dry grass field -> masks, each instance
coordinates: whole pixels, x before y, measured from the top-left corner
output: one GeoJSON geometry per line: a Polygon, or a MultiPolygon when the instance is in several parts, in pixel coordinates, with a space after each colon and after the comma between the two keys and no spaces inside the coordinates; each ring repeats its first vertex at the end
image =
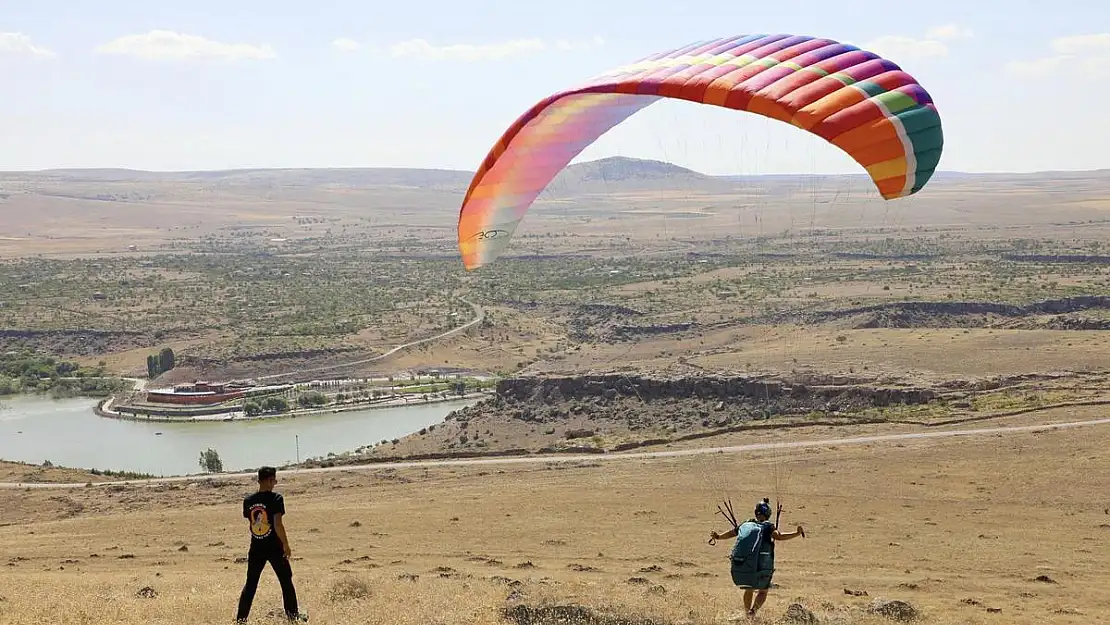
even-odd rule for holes
{"type": "MultiPolygon", "coordinates": [[[[827,623],[864,624],[892,622],[866,610],[875,598],[906,600],[922,613],[918,622],[941,624],[1089,624],[1110,612],[1103,544],[1110,526],[1104,476],[1110,469],[1110,430],[1095,426],[1084,429],[646,460],[353,471],[281,476],[300,598],[314,623],[489,624],[506,622],[501,611],[509,605],[578,604],[608,614],[653,618],[655,623],[724,623],[741,611],[724,562],[728,544],[706,545],[708,530],[725,528],[714,506],[726,496],[744,513],[761,496],[781,497],[785,505],[783,525],[805,525],[808,537],[779,545],[776,586],[762,614],[765,623],[780,622],[789,603],[801,602],[827,623]]],[[[242,577],[246,531],[237,506],[252,485],[249,480],[223,482],[0,492],[0,551],[7,562],[0,579],[0,623],[230,623],[242,577]]],[[[256,601],[255,623],[281,607],[276,583],[267,571],[256,601]]],[[[1105,416],[1102,410],[1040,413],[1038,421],[1061,421],[1105,416]]],[[[826,431],[794,431],[790,438],[828,439],[826,431]]]]}
{"type": "Polygon", "coordinates": [[[772,328],[734,328],[705,333],[695,344],[684,338],[659,339],[634,345],[604,345],[556,361],[540,362],[528,368],[533,372],[571,372],[601,365],[628,371],[645,370],[690,372],[694,366],[703,371],[751,371],[768,372],[813,371],[844,373],[909,375],[918,380],[946,380],[1040,372],[1105,370],[1110,364],[1110,337],[1106,331],[1041,331],[944,328],[882,329],[811,328],[783,326],[772,328]],[[684,357],[687,365],[677,362],[677,354],[684,357]]]}
{"type": "MultiPolygon", "coordinates": [[[[918,416],[946,417],[1105,397],[1110,348],[1110,306],[1086,301],[1110,294],[1110,172],[987,176],[938,175],[925,194],[895,203],[879,202],[859,179],[729,181],[677,170],[658,178],[607,179],[598,172],[635,171],[634,161],[570,167],[532,209],[502,261],[469,275],[458,262],[454,225],[468,172],[399,170],[255,171],[164,174],[106,171],[0,174],[0,348],[33,348],[121,375],[144,375],[147,355],[172,346],[179,364],[156,383],[297,373],[303,377],[389,374],[426,369],[574,376],[608,372],[642,376],[773,375],[951,390],[1010,375],[1007,387],[950,402],[905,407],[918,416]],[[478,306],[486,316],[470,330],[371,360],[395,346],[438,335],[472,319],[478,306]]],[[[743,610],[727,571],[727,544],[706,545],[709,529],[726,529],[715,505],[728,496],[744,515],[762,495],[784,501],[784,525],[803,524],[809,536],[779,546],[777,585],[762,614],[765,623],[784,622],[788,605],[799,602],[829,625],[868,625],[892,622],[867,608],[876,599],[906,600],[921,612],[918,622],[941,625],[1098,624],[1110,613],[1105,543],[1110,534],[1110,426],[1079,429],[649,459],[367,468],[281,474],[300,597],[313,623],[404,625],[694,625],[729,622],[743,610]],[[559,620],[519,606],[584,605],[594,616],[559,620]]],[[[221,480],[0,491],[0,624],[230,623],[243,575],[247,533],[238,508],[251,480],[221,480]]],[[[482,432],[482,445],[527,446],[544,430],[555,440],[617,406],[589,397],[572,399],[589,408],[541,425],[514,414],[467,423],[510,431],[482,432]]],[[[737,432],[653,448],[674,449],[910,432],[922,426],[874,423],[737,432]]],[[[70,469],[0,463],[1,482],[100,482],[113,479],[70,469]]],[[[739,405],[662,397],[655,404],[656,429],[683,411],[703,426],[739,405]]],[[[1041,410],[958,428],[1104,418],[1104,407],[1041,410]]],[[[266,623],[280,606],[276,581],[266,572],[252,620],[266,623]]],[[[413,436],[393,448],[434,452],[447,438],[413,436]]],[[[436,433],[457,438],[464,424],[456,420],[436,433]]],[[[553,399],[543,419],[570,406],[553,399]]]]}
{"type": "Polygon", "coordinates": [[[840,309],[903,301],[1019,303],[1108,292],[1110,274],[1100,252],[1110,234],[1108,172],[1013,175],[939,175],[927,194],[885,203],[860,178],[726,180],[672,167],[642,169],[636,160],[612,159],[569,167],[532,208],[502,261],[478,272],[464,273],[459,262],[454,227],[468,172],[376,169],[156,173],[106,170],[0,174],[0,210],[11,217],[0,224],[0,325],[37,335],[1,339],[7,349],[28,345],[139,376],[151,351],[171,346],[197,368],[183,367],[180,379],[249,377],[364,360],[397,345],[435,335],[473,317],[464,297],[494,313],[479,329],[359,367],[327,371],[341,375],[379,374],[412,368],[435,367],[505,373],[606,368],[616,362],[657,370],[673,367],[680,352],[691,365],[714,369],[826,367],[832,370],[895,370],[904,374],[977,374],[1026,367],[1025,351],[1039,361],[1031,368],[1093,367],[1105,347],[1097,332],[1054,332],[1051,315],[986,320],[974,326],[919,319],[907,326],[863,330],[851,319],[799,327],[793,319],[748,323],[770,314],[840,309]],[[696,323],[690,331],[638,337],[631,345],[596,336],[570,336],[575,304],[617,304],[643,313],[634,324],[696,323]],[[1089,255],[1089,262],[1053,262],[1058,254],[1089,255]],[[1085,344],[1078,361],[1070,355],[1074,340],[1085,344]],[[93,342],[74,329],[102,331],[93,342]],[[1014,254],[1034,254],[1033,260],[1005,259],[1014,254]]]}

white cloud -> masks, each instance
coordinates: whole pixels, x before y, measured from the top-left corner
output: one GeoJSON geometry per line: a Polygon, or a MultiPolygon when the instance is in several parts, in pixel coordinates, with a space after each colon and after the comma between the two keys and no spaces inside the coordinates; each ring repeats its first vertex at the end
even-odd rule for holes
{"type": "Polygon", "coordinates": [[[578,51],[591,49],[604,45],[604,40],[598,36],[590,40],[582,41],[559,40],[550,43],[538,38],[510,40],[498,43],[482,44],[455,44],[436,46],[423,39],[414,39],[398,43],[390,47],[388,51],[391,56],[398,58],[414,58],[426,60],[446,60],[475,61],[494,60],[537,53],[550,50],[565,51],[578,51]]]}
{"type": "Polygon", "coordinates": [[[211,40],[204,37],[164,30],[153,30],[143,34],[126,35],[98,47],[98,51],[107,54],[131,56],[147,59],[158,60],[215,59],[224,60],[261,60],[277,58],[276,52],[269,44],[257,45],[242,43],[227,43],[211,40]]]}
{"type": "Polygon", "coordinates": [[[903,35],[886,35],[878,37],[864,44],[862,48],[891,59],[896,62],[903,59],[914,59],[943,57],[948,55],[950,51],[948,42],[953,41],[970,39],[974,36],[971,30],[955,24],[948,24],[930,29],[921,37],[914,37],[903,35]]]}
{"type": "Polygon", "coordinates": [[[1053,40],[1049,45],[1056,53],[1077,55],[1087,53],[1094,53],[1100,55],[1110,54],[1110,33],[1100,33],[1098,34],[1076,35],[1064,37],[1053,40]]]}
{"type": "Polygon", "coordinates": [[[898,35],[885,35],[865,43],[862,47],[867,50],[888,58],[896,62],[902,59],[939,57],[946,56],[950,50],[943,41],[928,38],[920,39],[898,35]]]}
{"type": "Polygon", "coordinates": [[[954,24],[949,24],[930,29],[925,34],[925,38],[935,40],[954,40],[969,39],[973,37],[973,33],[970,29],[954,24]]]}
{"type": "Polygon", "coordinates": [[[362,44],[354,40],[347,38],[337,38],[331,42],[333,49],[344,52],[352,52],[357,51],[363,48],[362,44]]]}
{"type": "Polygon", "coordinates": [[[604,46],[605,42],[600,36],[596,36],[589,40],[579,41],[556,40],[555,45],[556,49],[566,51],[575,51],[588,50],[604,46]]]}
{"type": "Polygon", "coordinates": [[[0,54],[5,55],[9,55],[43,57],[51,57],[55,56],[54,52],[48,49],[35,45],[29,36],[18,32],[6,32],[0,34],[0,54]]]}
{"type": "Polygon", "coordinates": [[[396,44],[390,47],[389,52],[393,57],[412,57],[430,60],[462,60],[467,61],[492,60],[542,51],[545,47],[544,41],[537,39],[521,39],[492,44],[459,44],[436,46],[422,39],[414,39],[396,44]]]}
{"type": "Polygon", "coordinates": [[[1042,76],[1069,71],[1096,77],[1110,77],[1110,33],[1099,33],[1060,37],[1049,41],[1050,55],[1026,61],[1014,61],[1007,64],[1007,70],[1014,74],[1030,76],[1042,76]]]}

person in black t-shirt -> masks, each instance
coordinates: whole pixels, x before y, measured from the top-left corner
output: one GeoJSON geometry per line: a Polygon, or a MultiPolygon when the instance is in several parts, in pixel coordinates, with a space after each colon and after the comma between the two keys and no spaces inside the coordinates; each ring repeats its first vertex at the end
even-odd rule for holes
{"type": "Polygon", "coordinates": [[[250,611],[260,578],[267,562],[271,565],[280,583],[286,616],[291,620],[308,620],[299,611],[290,562],[291,550],[283,522],[285,508],[283,496],[273,490],[277,482],[276,469],[268,466],[258,469],[259,490],[244,499],[242,514],[249,522],[251,540],[248,555],[247,577],[238,604],[237,622],[245,623],[250,611]]]}

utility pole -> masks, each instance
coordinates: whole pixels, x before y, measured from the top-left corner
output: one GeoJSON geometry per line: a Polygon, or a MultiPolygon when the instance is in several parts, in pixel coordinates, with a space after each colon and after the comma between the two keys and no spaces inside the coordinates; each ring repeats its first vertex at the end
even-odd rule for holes
{"type": "Polygon", "coordinates": [[[297,460],[296,461],[298,465],[300,464],[299,445],[299,435],[295,435],[296,447],[296,456],[297,460]]]}

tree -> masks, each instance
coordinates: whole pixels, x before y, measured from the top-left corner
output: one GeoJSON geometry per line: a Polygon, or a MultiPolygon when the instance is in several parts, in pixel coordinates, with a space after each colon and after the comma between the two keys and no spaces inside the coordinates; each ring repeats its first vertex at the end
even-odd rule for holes
{"type": "Polygon", "coordinates": [[[167,347],[162,349],[158,357],[160,373],[172,370],[175,366],[175,355],[172,349],[167,347]]]}
{"type": "Polygon", "coordinates": [[[268,396],[263,399],[261,404],[263,411],[271,413],[277,413],[286,412],[289,408],[288,402],[283,398],[275,396],[268,396]]]}
{"type": "Polygon", "coordinates": [[[218,473],[223,471],[223,464],[217,452],[211,447],[200,453],[199,466],[208,473],[218,473]]]}
{"type": "Polygon", "coordinates": [[[176,358],[172,349],[167,347],[162,349],[158,354],[148,355],[147,362],[148,378],[153,379],[162,373],[172,370],[175,366],[176,362],[176,358]]]}
{"type": "Polygon", "coordinates": [[[326,395],[318,391],[312,391],[301,394],[297,399],[297,403],[301,406],[306,408],[327,405],[328,400],[326,395]]]}
{"type": "Polygon", "coordinates": [[[56,372],[58,376],[67,376],[78,370],[79,366],[76,362],[62,361],[56,363],[54,366],[56,372]]]}

